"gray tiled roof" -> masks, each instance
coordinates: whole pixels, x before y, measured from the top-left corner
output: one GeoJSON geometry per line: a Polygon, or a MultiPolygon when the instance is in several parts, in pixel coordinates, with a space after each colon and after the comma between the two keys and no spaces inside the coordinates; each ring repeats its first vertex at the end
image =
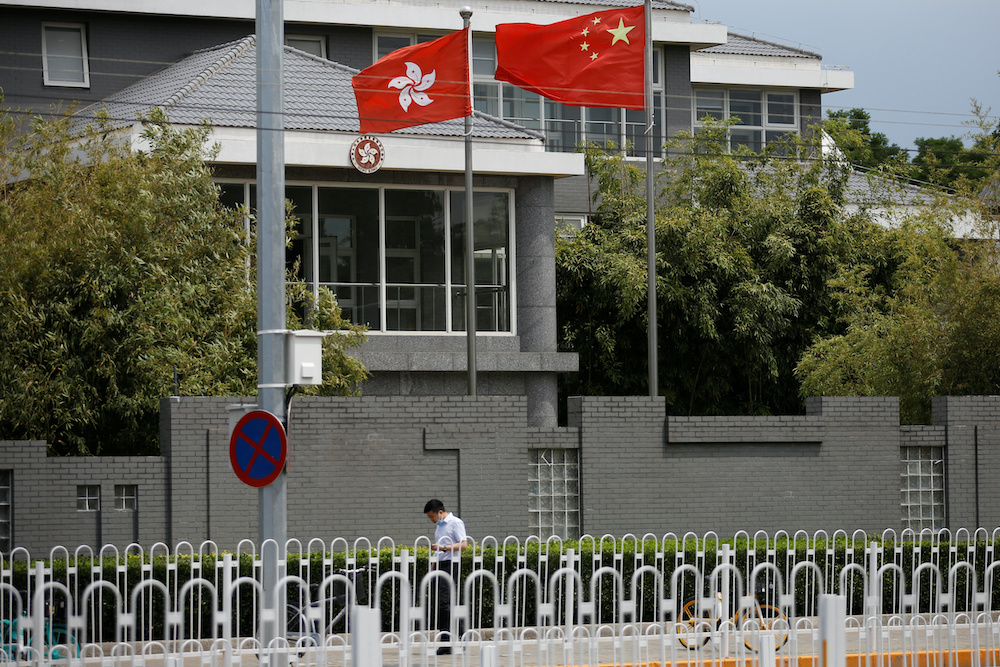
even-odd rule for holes
{"type": "Polygon", "coordinates": [[[821,55],[813,52],[783,45],[754,37],[732,32],[728,32],[726,44],[714,46],[700,50],[698,53],[714,53],[755,56],[776,56],[821,59],[821,55]]]}
{"type": "MultiPolygon", "coordinates": [[[[560,2],[600,6],[617,7],[630,7],[641,3],[637,0],[543,0],[547,2],[560,2]]],[[[670,0],[652,0],[652,5],[653,9],[674,10],[690,12],[694,12],[694,7],[687,4],[670,0]]]]}
{"type": "MultiPolygon", "coordinates": [[[[153,107],[164,108],[171,123],[196,124],[207,118],[214,127],[256,128],[256,59],[255,36],[251,35],[240,40],[198,51],[170,66],[77,113],[82,122],[101,107],[105,107],[118,126],[133,124],[139,114],[153,107]]],[[[285,128],[290,130],[359,132],[356,102],[350,78],[359,71],[286,46],[284,57],[285,72],[284,85],[285,128]]],[[[472,136],[483,138],[540,138],[541,134],[475,111],[472,136]]],[[[459,136],[464,135],[464,118],[403,129],[396,132],[418,135],[459,136]]]]}

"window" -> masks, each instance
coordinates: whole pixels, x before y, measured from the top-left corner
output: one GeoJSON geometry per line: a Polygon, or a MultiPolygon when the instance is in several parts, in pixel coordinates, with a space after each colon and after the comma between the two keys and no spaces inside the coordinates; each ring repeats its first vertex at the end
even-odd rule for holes
{"type": "Polygon", "coordinates": [[[77,510],[82,511],[95,512],[100,510],[100,485],[77,485],[77,510]]]}
{"type": "Polygon", "coordinates": [[[45,85],[71,87],[89,87],[89,71],[85,27],[80,24],[47,23],[42,26],[43,81],[45,85]]]}
{"type": "MultiPolygon", "coordinates": [[[[618,147],[628,145],[628,155],[645,156],[645,111],[607,108],[585,108],[565,105],[545,99],[538,94],[525,91],[515,86],[497,81],[493,78],[496,68],[495,45],[493,41],[473,37],[472,46],[473,104],[476,110],[543,132],[546,138],[546,151],[573,152],[581,142],[591,142],[604,145],[610,142],[618,147]]],[[[655,151],[659,152],[664,139],[662,118],[663,100],[660,51],[653,49],[654,88],[654,125],[653,132],[655,151]]]]}
{"type": "MultiPolygon", "coordinates": [[[[325,286],[335,293],[344,317],[353,323],[367,324],[372,331],[402,331],[465,332],[467,303],[464,189],[429,189],[398,187],[347,187],[319,185],[288,185],[285,189],[299,223],[286,255],[286,267],[296,270],[296,277],[316,291],[325,286]]],[[[475,191],[473,204],[477,331],[509,332],[513,330],[510,255],[513,208],[512,190],[475,191]]],[[[220,186],[228,206],[237,206],[245,201],[239,184],[227,183],[220,186]]],[[[255,201],[256,189],[253,184],[244,192],[251,202],[255,201]]]]}
{"type": "Polygon", "coordinates": [[[572,215],[567,216],[556,214],[555,229],[557,235],[564,237],[569,237],[583,229],[587,222],[586,216],[572,215]]]}
{"type": "Polygon", "coordinates": [[[115,509],[121,511],[135,511],[137,508],[137,485],[115,485],[114,491],[115,495],[115,509]]]}
{"type": "Polygon", "coordinates": [[[944,527],[945,512],[944,489],[944,464],[942,447],[926,447],[911,446],[901,448],[901,465],[900,482],[902,526],[918,532],[923,529],[937,530],[944,527]]]}
{"type": "Polygon", "coordinates": [[[326,37],[319,35],[285,35],[285,44],[292,47],[321,58],[326,58],[326,37]]]}
{"type": "Polygon", "coordinates": [[[376,35],[375,40],[375,61],[398,49],[420,43],[431,41],[443,35],[439,35],[412,33],[389,33],[376,35]]]}
{"type": "Polygon", "coordinates": [[[543,540],[552,535],[567,539],[577,539],[580,533],[579,488],[579,451],[574,449],[539,449],[530,451],[529,485],[529,529],[543,540]]]}
{"type": "Polygon", "coordinates": [[[790,133],[798,133],[797,101],[795,93],[735,88],[731,89],[695,89],[693,98],[694,126],[696,133],[702,126],[706,117],[721,120],[734,117],[739,120],[729,130],[730,147],[744,146],[757,153],[768,143],[777,141],[790,133]]]}
{"type": "Polygon", "coordinates": [[[13,471],[9,470],[0,470],[0,553],[9,553],[12,547],[13,533],[12,529],[13,515],[13,496],[12,492],[13,480],[13,471]]]}

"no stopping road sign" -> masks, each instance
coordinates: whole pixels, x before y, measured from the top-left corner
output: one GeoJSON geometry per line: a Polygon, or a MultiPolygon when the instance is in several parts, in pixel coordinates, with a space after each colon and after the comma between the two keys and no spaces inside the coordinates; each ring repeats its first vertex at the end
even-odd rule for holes
{"type": "Polygon", "coordinates": [[[254,410],[243,416],[235,426],[230,439],[230,458],[233,469],[239,479],[250,486],[263,487],[272,483],[281,473],[284,467],[287,450],[287,440],[283,426],[276,416],[269,412],[261,410],[254,410]]]}

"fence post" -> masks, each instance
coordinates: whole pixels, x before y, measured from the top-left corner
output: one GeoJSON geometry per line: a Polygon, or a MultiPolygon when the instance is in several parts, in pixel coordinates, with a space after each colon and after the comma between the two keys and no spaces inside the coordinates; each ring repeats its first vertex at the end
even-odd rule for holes
{"type": "Polygon", "coordinates": [[[819,667],[846,667],[846,630],[845,626],[846,614],[846,596],[841,595],[821,594],[819,601],[819,635],[821,650],[821,662],[819,667]]]}
{"type": "Polygon", "coordinates": [[[769,632],[761,632],[759,648],[759,663],[760,667],[776,667],[776,644],[774,635],[769,632]]]}
{"type": "MultiPolygon", "coordinates": [[[[721,608],[719,616],[723,621],[721,627],[720,656],[727,659],[730,654],[730,624],[725,621],[730,617],[730,613],[734,611],[732,618],[738,618],[739,600],[736,601],[736,605],[732,605],[732,592],[730,584],[730,571],[728,568],[723,570],[719,592],[721,596],[721,608]]],[[[721,546],[721,562],[727,566],[733,564],[734,556],[730,546],[727,542],[721,546]]],[[[742,632],[742,627],[736,629],[742,632]]]]}
{"type": "Polygon", "coordinates": [[[351,608],[352,624],[353,659],[352,664],[356,667],[382,667],[382,658],[380,648],[380,638],[381,628],[380,609],[365,606],[355,605],[351,608]]]}
{"type": "Polygon", "coordinates": [[[227,552],[223,554],[221,574],[217,570],[217,577],[221,575],[221,609],[220,616],[218,620],[221,627],[222,638],[231,644],[233,636],[232,621],[232,562],[233,564],[232,554],[227,552]]]}
{"type": "MultiPolygon", "coordinates": [[[[402,581],[400,587],[401,598],[400,603],[399,630],[400,642],[400,667],[407,667],[410,660],[410,622],[412,601],[411,596],[411,582],[409,577],[411,557],[408,548],[402,548],[399,555],[400,571],[402,575],[402,581]]],[[[381,607],[381,601],[378,606],[381,607]]]]}
{"type": "Polygon", "coordinates": [[[37,652],[35,656],[41,665],[47,660],[45,644],[46,639],[44,631],[44,595],[43,591],[44,583],[44,562],[38,559],[35,564],[34,584],[35,588],[31,599],[32,606],[31,611],[32,627],[31,646],[37,652]]]}
{"type": "MultiPolygon", "coordinates": [[[[570,576],[569,583],[566,587],[565,622],[565,639],[567,646],[572,646],[574,608],[575,598],[575,580],[570,576]]],[[[566,567],[571,571],[575,572],[575,551],[572,547],[566,550],[566,567]]],[[[599,606],[600,602],[598,599],[597,603],[599,606]]]]}

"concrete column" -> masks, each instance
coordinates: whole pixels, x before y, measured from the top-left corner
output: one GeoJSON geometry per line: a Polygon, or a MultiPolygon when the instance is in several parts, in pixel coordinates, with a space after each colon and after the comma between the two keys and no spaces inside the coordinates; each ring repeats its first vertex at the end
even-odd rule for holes
{"type": "MultiPolygon", "coordinates": [[[[517,290],[517,328],[522,352],[555,352],[557,348],[557,325],[556,321],[553,180],[548,177],[523,177],[519,179],[515,203],[515,225],[517,256],[516,270],[517,290]]],[[[528,399],[527,416],[529,426],[557,426],[557,395],[556,374],[540,370],[527,374],[526,389],[528,399]]]]}

